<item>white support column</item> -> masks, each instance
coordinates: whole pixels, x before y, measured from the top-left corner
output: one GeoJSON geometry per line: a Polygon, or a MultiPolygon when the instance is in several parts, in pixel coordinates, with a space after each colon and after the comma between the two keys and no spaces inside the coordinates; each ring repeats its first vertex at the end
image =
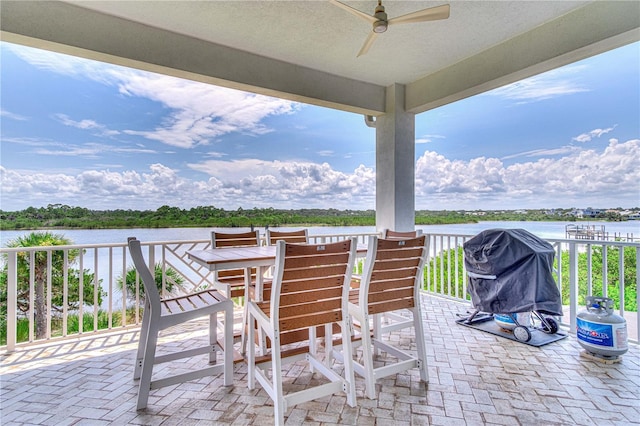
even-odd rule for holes
{"type": "Polygon", "coordinates": [[[385,228],[401,231],[413,231],[415,226],[415,114],[407,112],[405,108],[405,85],[396,84],[386,88],[386,114],[377,117],[376,122],[376,226],[379,231],[385,228]]]}

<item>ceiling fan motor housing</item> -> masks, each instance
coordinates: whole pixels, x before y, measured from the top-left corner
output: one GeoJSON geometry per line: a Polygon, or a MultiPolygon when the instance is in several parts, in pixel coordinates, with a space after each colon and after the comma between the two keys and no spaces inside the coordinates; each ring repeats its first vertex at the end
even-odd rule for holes
{"type": "Polygon", "coordinates": [[[387,14],[385,12],[385,8],[380,3],[375,10],[374,17],[378,20],[373,23],[373,31],[376,33],[382,33],[386,31],[388,26],[387,18],[387,14]]]}

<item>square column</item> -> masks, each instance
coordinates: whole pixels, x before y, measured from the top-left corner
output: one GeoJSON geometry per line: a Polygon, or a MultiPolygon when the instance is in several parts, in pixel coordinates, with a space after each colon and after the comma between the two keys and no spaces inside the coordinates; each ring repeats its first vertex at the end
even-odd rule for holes
{"type": "Polygon", "coordinates": [[[386,113],[376,118],[376,227],[378,231],[386,228],[398,231],[413,231],[415,227],[415,114],[407,112],[405,108],[405,85],[395,84],[386,88],[386,113]]]}

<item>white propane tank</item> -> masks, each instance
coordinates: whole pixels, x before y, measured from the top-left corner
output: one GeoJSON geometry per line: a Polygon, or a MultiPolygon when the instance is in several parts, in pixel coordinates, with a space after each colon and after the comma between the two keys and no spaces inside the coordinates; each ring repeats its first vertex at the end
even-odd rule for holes
{"type": "Polygon", "coordinates": [[[579,344],[589,353],[604,359],[614,359],[628,351],[626,320],[622,317],[613,313],[613,300],[610,298],[602,297],[588,296],[586,299],[586,309],[577,314],[577,328],[576,333],[579,344]]]}
{"type": "Polygon", "coordinates": [[[513,331],[516,327],[515,323],[511,317],[511,315],[515,315],[517,321],[519,325],[526,327],[530,327],[530,322],[531,312],[522,312],[524,313],[508,314],[494,314],[494,320],[497,325],[503,329],[513,331]]]}

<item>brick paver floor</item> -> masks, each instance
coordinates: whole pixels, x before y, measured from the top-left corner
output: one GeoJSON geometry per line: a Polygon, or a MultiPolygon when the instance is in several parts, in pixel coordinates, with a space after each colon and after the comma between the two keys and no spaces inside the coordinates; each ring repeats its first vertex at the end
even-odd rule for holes
{"type": "MultiPolygon", "coordinates": [[[[286,414],[286,424],[296,425],[594,425],[598,426],[640,424],[640,349],[633,344],[618,364],[608,364],[580,357],[582,350],[574,336],[537,348],[458,325],[455,314],[467,312],[467,305],[436,297],[423,296],[430,381],[428,385],[420,383],[418,371],[414,370],[378,381],[376,400],[365,399],[363,379],[357,378],[357,408],[349,407],[343,395],[327,397],[292,407],[286,414]]],[[[246,364],[235,365],[234,386],[224,388],[221,377],[210,377],[151,391],[148,409],[139,412],[135,410],[137,388],[132,378],[133,358],[139,332],[130,330],[28,348],[0,357],[0,424],[5,425],[39,424],[46,425],[122,425],[131,424],[154,425],[269,425],[274,423],[272,402],[258,383],[254,391],[246,387],[246,364]]],[[[187,344],[193,339],[207,339],[197,321],[169,330],[160,339],[164,348],[187,344]]],[[[301,388],[317,379],[294,363],[285,373],[290,388],[301,388]]],[[[198,360],[189,363],[157,366],[154,377],[206,361],[198,360]]],[[[411,350],[411,334],[395,333],[392,337],[411,350]]]]}

